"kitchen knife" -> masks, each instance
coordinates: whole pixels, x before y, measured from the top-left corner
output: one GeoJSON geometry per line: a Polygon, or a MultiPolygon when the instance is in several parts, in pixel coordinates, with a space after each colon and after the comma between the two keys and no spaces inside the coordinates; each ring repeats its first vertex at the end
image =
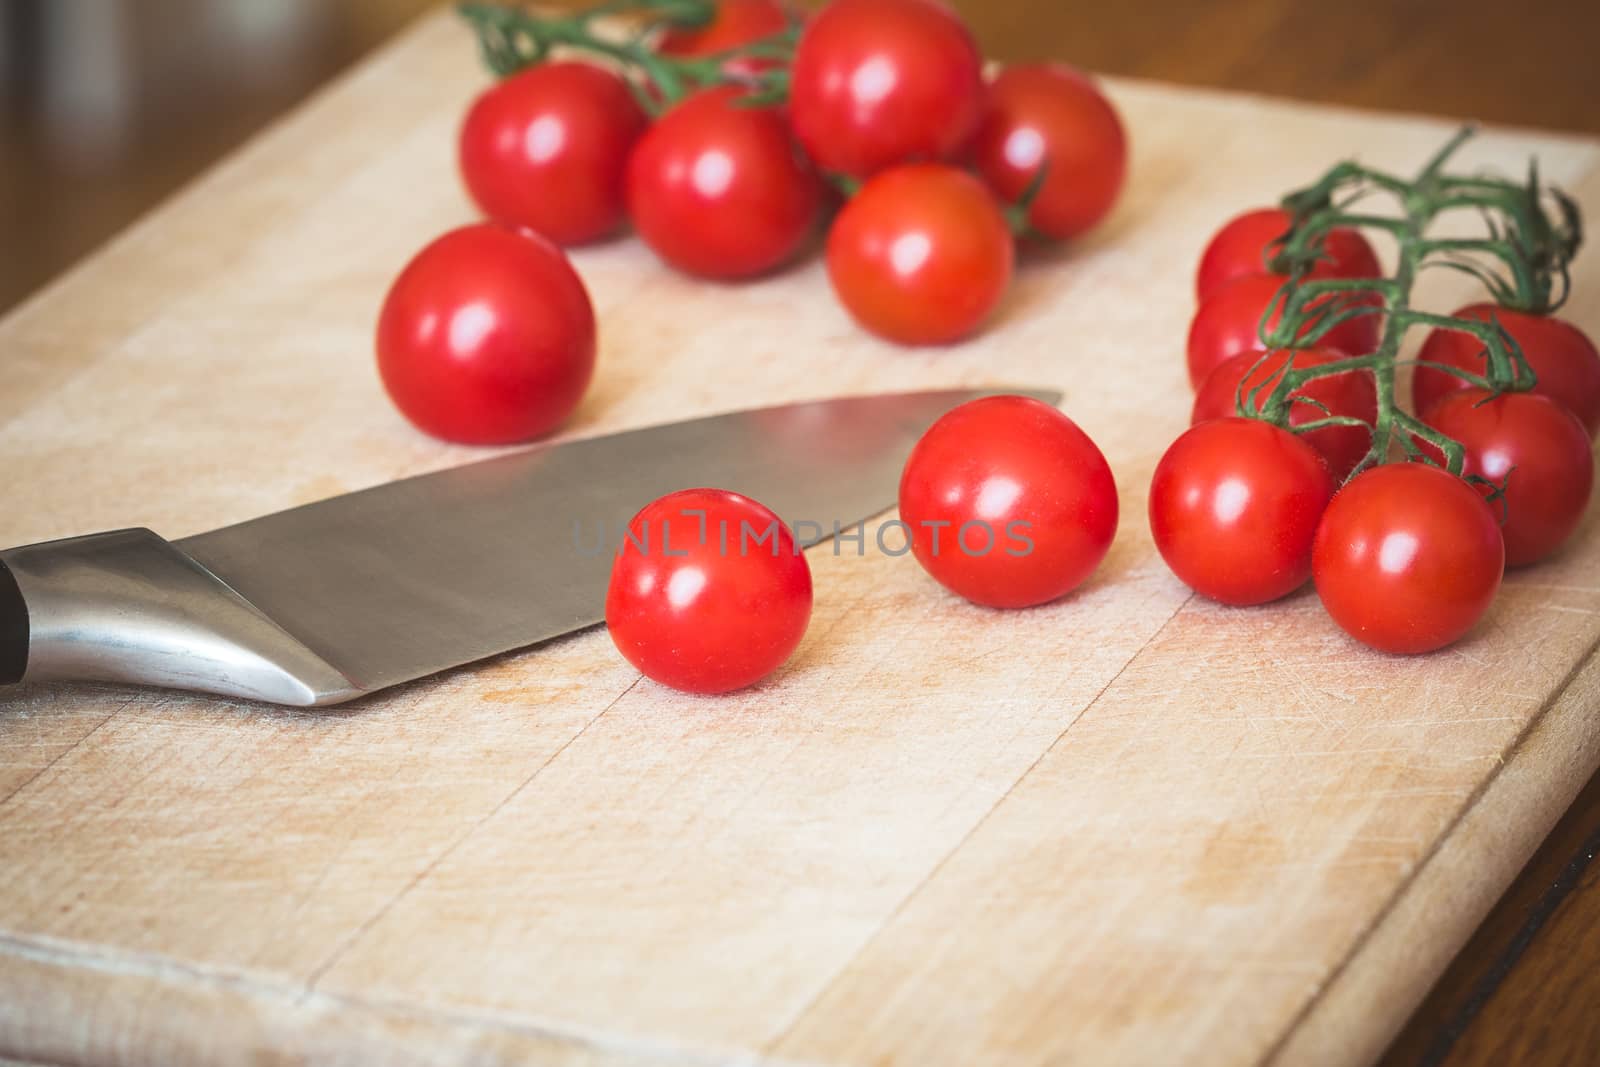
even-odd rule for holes
{"type": "MultiPolygon", "coordinates": [[[[143,684],[300,706],[333,704],[600,623],[614,548],[626,523],[646,503],[676,489],[704,486],[739,491],[767,505],[811,544],[892,506],[902,465],[916,439],[942,412],[992,391],[955,390],[839,399],[744,411],[528,450],[331,498],[170,543],[147,529],[121,530],[0,551],[0,681],[94,680],[143,684]]],[[[1053,404],[1059,393],[1020,389],[1053,404]]]]}

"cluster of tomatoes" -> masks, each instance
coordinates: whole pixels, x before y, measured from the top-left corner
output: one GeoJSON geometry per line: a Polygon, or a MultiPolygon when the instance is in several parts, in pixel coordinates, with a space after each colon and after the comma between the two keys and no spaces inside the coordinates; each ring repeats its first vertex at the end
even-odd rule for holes
{"type": "MultiPolygon", "coordinates": [[[[1578,329],[1558,318],[1489,304],[1465,306],[1452,317],[1468,322],[1496,323],[1515,341],[1538,381],[1532,391],[1491,394],[1449,370],[1488,376],[1487,355],[1481,338],[1440,325],[1423,341],[1412,383],[1412,409],[1427,426],[1464,446],[1463,478],[1446,472],[1442,450],[1418,436],[1416,461],[1372,465],[1349,477],[1369,451],[1379,408],[1373,374],[1359,369],[1312,379],[1290,396],[1309,398],[1291,407],[1290,426],[1340,417],[1364,423],[1327,425],[1300,435],[1265,421],[1235,416],[1238,396],[1259,407],[1289,366],[1310,367],[1377,350],[1382,315],[1349,318],[1312,348],[1269,352],[1262,340],[1262,321],[1285,278],[1265,270],[1291,221],[1285,212],[1268,208],[1243,214],[1220,229],[1204,252],[1196,280],[1200,302],[1188,339],[1188,369],[1196,393],[1190,429],[1174,442],[1156,468],[1149,496],[1150,524],[1157,547],[1175,574],[1200,593],[1229,605],[1256,605],[1281,598],[1312,579],[1328,612],[1350,635],[1383,652],[1420,653],[1443,647],[1465,634],[1488,609],[1507,567],[1534,563],[1554,553],[1578,526],[1594,484],[1591,438],[1600,427],[1600,352],[1578,329]]],[[[1359,231],[1335,228],[1328,235],[1311,277],[1363,278],[1380,276],[1377,256],[1359,231]]]]}
{"type": "Polygon", "coordinates": [[[794,260],[810,245],[842,188],[848,197],[827,230],[828,274],[841,301],[864,326],[887,339],[909,344],[950,344],[977,330],[999,302],[1014,269],[1010,214],[1025,214],[1028,230],[1054,238],[1074,237],[1104,217],[1121,188],[1126,150],[1122,126],[1112,107],[1085,76],[1058,64],[1021,64],[985,80],[981,55],[965,22],[939,0],[835,0],[802,23],[783,0],[722,0],[709,24],[690,30],[669,30],[655,46],[668,59],[730,55],[716,83],[693,90],[651,122],[620,73],[578,61],[545,62],[514,75],[482,94],[461,129],[461,163],[467,187],[489,218],[530,228],[566,246],[612,237],[626,222],[665,262],[691,275],[728,282],[764,275],[794,260]],[[781,39],[798,24],[790,58],[738,54],[741,47],[781,39]],[[773,102],[747,82],[781,65],[787,101],[773,102]]]}
{"type": "MultiPolygon", "coordinates": [[[[1085,77],[1059,64],[1012,65],[987,78],[969,28],[940,0],[834,0],[802,22],[781,0],[721,0],[708,22],[657,34],[640,71],[546,56],[487,89],[469,109],[458,140],[462,178],[487,221],[448,232],[418,254],[394,283],[378,323],[379,372],[398,407],[423,430],[456,442],[513,443],[550,433],[577,407],[594,371],[596,322],[587,292],[562,250],[633,230],[663,261],[691,275],[726,281],[762,276],[798,259],[826,223],[826,269],[842,305],[873,333],[906,344],[950,344],[980,328],[1012,278],[1017,234],[1073,238],[1108,213],[1123,183],[1127,144],[1117,113],[1085,77]]],[[[1267,208],[1229,221],[1203,253],[1186,359],[1195,395],[1191,426],[1163,455],[1149,489],[1149,519],[1156,546],[1177,576],[1204,595],[1234,606],[1277,600],[1312,580],[1334,621],[1375,649],[1426,652],[1460,638],[1489,607],[1506,567],[1533,563],[1553,553],[1577,526],[1593,487],[1592,435],[1600,428],[1600,354],[1582,333],[1556,317],[1482,304],[1458,310],[1458,320],[1495,323],[1516,342],[1538,382],[1531,391],[1490,394],[1449,370],[1485,376],[1482,341],[1441,325],[1426,339],[1412,383],[1412,409],[1430,429],[1464,446],[1463,478],[1447,472],[1437,447],[1418,437],[1421,462],[1369,463],[1375,427],[1393,412],[1390,382],[1363,368],[1307,380],[1292,396],[1286,426],[1236,414],[1240,397],[1260,408],[1284,374],[1378,351],[1385,315],[1345,316],[1312,347],[1267,352],[1262,323],[1288,279],[1268,269],[1292,219],[1267,208]]],[[[1080,585],[1105,557],[1119,522],[1115,481],[1101,451],[1064,413],[1024,396],[976,400],[942,417],[915,447],[900,481],[900,519],[916,560],[942,585],[977,604],[1013,609],[1052,601],[1080,585]]],[[[775,671],[799,645],[812,611],[812,575],[791,530],[759,502],[718,489],[689,489],[652,502],[637,515],[614,563],[605,616],[618,649],[648,677],[694,693],[740,689],[775,671]]],[[[1378,278],[1379,258],[1359,231],[1331,230],[1308,277],[1378,278]]]]}
{"type": "Polygon", "coordinates": [[[729,282],[768,274],[802,255],[827,221],[826,262],[838,298],[859,322],[883,337],[907,344],[949,344],[977,331],[999,303],[1013,274],[1014,230],[1061,239],[1082,233],[1108,213],[1122,185],[1127,150],[1122,126],[1113,108],[1086,77],[1057,63],[1010,66],[987,78],[969,27],[939,0],[835,0],[801,23],[783,0],[723,0],[703,27],[668,29],[651,47],[661,63],[700,56],[715,73],[652,119],[644,105],[664,90],[631,72],[572,58],[545,59],[498,82],[474,101],[459,132],[459,163],[465,186],[488,221],[450,232],[420,252],[396,281],[382,312],[377,349],[382,379],[400,410],[429,434],[465,443],[513,443],[546,435],[573,411],[594,373],[594,318],[581,284],[561,250],[633,231],[665,262],[692,275],[729,282]],[[752,81],[778,64],[787,100],[771,103],[752,81]],[[788,40],[780,59],[754,46],[788,40]]]}
{"type": "MultiPolygon", "coordinates": [[[[1419,438],[1419,459],[1362,467],[1380,411],[1373,372],[1362,368],[1310,380],[1296,392],[1315,402],[1291,407],[1290,426],[1337,416],[1357,421],[1297,432],[1235,413],[1239,396],[1258,404],[1287,369],[1326,363],[1378,347],[1377,316],[1360,318],[1317,348],[1269,352],[1261,339],[1261,320],[1286,279],[1263,270],[1290,221],[1284,212],[1262,209],[1229,222],[1207,247],[1197,279],[1201,303],[1190,338],[1189,367],[1197,389],[1190,428],[1163,454],[1149,486],[1149,520],[1156,545],[1175,574],[1201,594],[1231,606],[1258,605],[1284,597],[1312,579],[1331,617],[1352,636],[1381,651],[1422,654],[1465,635],[1492,603],[1506,567],[1530,564],[1549,556],[1575,531],[1594,485],[1591,437],[1600,425],[1600,353],[1578,329],[1558,318],[1482,304],[1461,308],[1455,319],[1498,323],[1518,345],[1538,380],[1533,390],[1492,395],[1446,369],[1486,375],[1484,345],[1467,333],[1439,326],[1423,343],[1412,399],[1426,424],[1464,447],[1463,477],[1447,472],[1441,451],[1419,438]]],[[[917,561],[943,586],[981,606],[1020,609],[1054,600],[1077,588],[1102,562],[1118,527],[1115,479],[1100,450],[1065,414],[1027,397],[1001,396],[970,402],[943,416],[918,442],[901,476],[899,514],[917,561]]],[[[779,667],[800,642],[813,605],[810,571],[787,531],[755,553],[726,534],[744,522],[778,528],[777,517],[751,500],[709,489],[664,497],[641,512],[614,566],[606,617],[619,650],[648,676],[690,692],[718,692],[750,684],[779,667]],[[676,555],[648,542],[675,522],[676,555]]],[[[1360,233],[1334,230],[1314,271],[1317,277],[1376,278],[1379,260],[1360,233]]]]}
{"type": "MultiPolygon", "coordinates": [[[[1024,608],[1052,601],[1075,589],[1097,568],[1109,549],[1118,526],[1118,497],[1112,472],[1100,449],[1072,420],[1055,408],[1027,396],[1001,395],[971,401],[945,414],[918,441],[901,474],[898,523],[914,557],[937,582],[973,603],[996,608],[1024,608]]],[[[745,496],[715,489],[690,489],[655,500],[633,519],[614,562],[606,604],[606,624],[617,647],[642,674],[689,693],[718,693],[749,686],[787,661],[805,633],[813,603],[812,573],[791,532],[772,511],[745,496]]]]}
{"type": "MultiPolygon", "coordinates": [[[[728,282],[765,275],[799,258],[826,225],[827,273],[843,306],[871,332],[904,344],[951,344],[978,330],[1000,302],[1012,277],[1017,236],[1068,239],[1107,215],[1123,185],[1127,142],[1117,112],[1084,75],[1059,64],[1012,65],[988,76],[969,27],[940,0],[834,0],[802,21],[784,0],[721,0],[707,23],[657,34],[649,54],[703,73],[678,99],[648,72],[545,55],[486,90],[467,111],[458,142],[460,173],[486,220],[445,233],[418,253],[393,283],[380,315],[377,339],[379,373],[395,405],[426,433],[475,445],[523,442],[551,433],[577,407],[595,370],[596,322],[589,296],[562,248],[613,238],[630,227],[664,262],[691,275],[728,282]]],[[[955,409],[929,431],[906,466],[900,497],[902,520],[914,556],[944,585],[978,603],[1012,608],[1053,600],[1080,584],[1104,557],[1117,527],[1116,487],[1102,453],[1063,413],[1028,397],[993,397],[955,409]]],[[[649,677],[684,690],[717,693],[749,685],[784,663],[803,636],[813,603],[809,566],[790,531],[761,503],[719,489],[691,489],[659,499],[637,515],[615,561],[605,612],[617,648],[649,677]]],[[[495,8],[494,18],[539,17],[495,8]]]]}

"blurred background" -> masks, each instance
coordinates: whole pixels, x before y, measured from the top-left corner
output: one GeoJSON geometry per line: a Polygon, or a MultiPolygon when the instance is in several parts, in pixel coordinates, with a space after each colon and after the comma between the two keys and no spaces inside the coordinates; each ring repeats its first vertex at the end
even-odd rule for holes
{"type": "MultiPolygon", "coordinates": [[[[427,0],[0,0],[0,313],[13,305],[424,11],[437,6],[427,0]]],[[[1600,0],[1358,0],[1340,4],[1287,0],[956,0],[990,55],[1000,59],[1058,57],[1100,72],[1262,92],[1351,105],[1431,112],[1600,134],[1600,0]]]]}

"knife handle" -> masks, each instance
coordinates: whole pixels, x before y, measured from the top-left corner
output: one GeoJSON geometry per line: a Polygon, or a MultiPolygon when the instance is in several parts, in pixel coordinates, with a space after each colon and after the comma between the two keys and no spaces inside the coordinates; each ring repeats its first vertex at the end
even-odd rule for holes
{"type": "Polygon", "coordinates": [[[28,656],[29,622],[27,609],[16,581],[4,560],[0,556],[0,685],[13,684],[22,681],[28,656]]]}
{"type": "Polygon", "coordinates": [[[339,702],[361,692],[341,673],[178,548],[147,529],[130,529],[42,543],[0,552],[0,683],[50,681],[107,681],[174,688],[301,706],[339,702]]]}

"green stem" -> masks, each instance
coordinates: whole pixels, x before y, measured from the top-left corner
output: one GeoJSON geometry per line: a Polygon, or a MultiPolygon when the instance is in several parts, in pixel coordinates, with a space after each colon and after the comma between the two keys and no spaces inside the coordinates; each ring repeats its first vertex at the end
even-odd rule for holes
{"type": "Polygon", "coordinates": [[[715,14],[714,0],[607,0],[571,15],[544,14],[498,3],[469,2],[458,5],[458,12],[476,31],[486,63],[501,78],[547,60],[555,49],[598,55],[625,70],[645,110],[658,115],[694,91],[718,85],[736,85],[749,89],[751,104],[779,103],[788,96],[788,68],[798,34],[795,27],[745,45],[707,56],[681,57],[662,55],[652,46],[656,32],[668,28],[691,28],[706,24],[715,14]],[[632,15],[640,28],[628,38],[605,33],[593,24],[602,17],[632,15]],[[745,58],[771,61],[757,70],[729,70],[730,61],[745,58]]]}
{"type": "Polygon", "coordinates": [[[1469,124],[1462,127],[1456,131],[1425,165],[1418,177],[1417,184],[1427,183],[1441,173],[1444,165],[1452,155],[1462,147],[1476,132],[1475,127],[1469,124]]]}
{"type": "Polygon", "coordinates": [[[1030,217],[1034,206],[1050,173],[1050,166],[1048,160],[1035,171],[1028,184],[1014,203],[1003,204],[1003,215],[1014,238],[1032,238],[1042,236],[1031,224],[1030,217]]]}
{"type": "Polygon", "coordinates": [[[1338,164],[1313,185],[1283,198],[1295,221],[1272,265],[1289,277],[1262,317],[1262,339],[1270,349],[1309,348],[1341,324],[1372,313],[1384,317],[1377,351],[1316,366],[1298,366],[1291,357],[1265,397],[1239,395],[1238,411],[1300,432],[1352,423],[1348,418],[1333,416],[1291,427],[1289,417],[1298,391],[1311,380],[1337,374],[1370,371],[1378,402],[1371,446],[1352,474],[1387,461],[1397,445],[1409,458],[1420,454],[1418,441],[1428,441],[1444,455],[1447,468],[1460,475],[1464,458],[1462,446],[1401,407],[1396,394],[1396,368],[1407,331],[1417,325],[1471,334],[1483,344],[1487,365],[1485,375],[1441,364],[1414,362],[1454,374],[1494,393],[1532,388],[1538,380],[1517,343],[1499,323],[1459,319],[1411,307],[1415,278],[1425,266],[1449,266],[1480,278],[1501,304],[1547,311],[1558,282],[1564,292],[1568,266],[1582,239],[1581,219],[1571,198],[1540,186],[1534,167],[1526,183],[1444,174],[1445,163],[1472,134],[1470,127],[1454,135],[1410,181],[1355,163],[1338,164]],[[1393,237],[1400,251],[1395,272],[1385,279],[1308,279],[1321,254],[1328,232],[1337,226],[1382,230],[1393,237]],[[1468,208],[1481,212],[1487,223],[1487,237],[1430,239],[1426,231],[1441,213],[1468,208]],[[1402,209],[1395,216],[1353,211],[1348,206],[1372,191],[1390,195],[1402,209]],[[1486,258],[1511,276],[1507,281],[1473,256],[1486,258]],[[1556,219],[1546,210],[1546,201],[1555,203],[1556,219]]]}

